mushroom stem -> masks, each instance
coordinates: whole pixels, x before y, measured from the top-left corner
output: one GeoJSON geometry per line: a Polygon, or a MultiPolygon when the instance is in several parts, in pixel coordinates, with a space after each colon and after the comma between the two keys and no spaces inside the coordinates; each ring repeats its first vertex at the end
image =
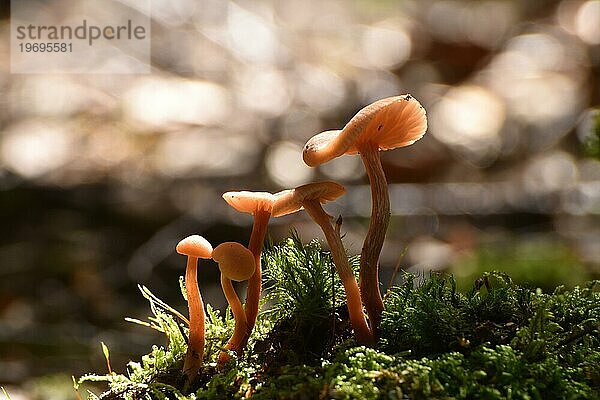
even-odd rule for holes
{"type": "Polygon", "coordinates": [[[186,290],[189,310],[189,336],[187,352],[185,358],[183,372],[186,375],[188,383],[193,381],[196,377],[201,366],[203,357],[205,340],[205,316],[204,307],[197,280],[197,264],[198,258],[188,255],[185,279],[186,290]]]}
{"type": "MultiPolygon", "coordinates": [[[[221,274],[221,283],[225,296],[232,311],[235,321],[235,325],[233,334],[224,348],[234,351],[239,355],[241,353],[243,346],[242,344],[246,334],[246,316],[241,303],[233,287],[232,282],[230,279],[221,274]]],[[[221,366],[229,360],[231,356],[223,351],[219,354],[218,365],[221,366]]]]}
{"type": "Polygon", "coordinates": [[[342,243],[340,235],[337,234],[331,223],[329,215],[323,209],[318,200],[309,200],[302,203],[306,211],[311,217],[321,228],[325,236],[331,250],[333,260],[343,285],[346,293],[349,316],[357,342],[364,345],[370,345],[374,342],[372,334],[368,326],[362,309],[359,288],[353,273],[349,265],[347,256],[342,243]]]}
{"type": "Polygon", "coordinates": [[[261,260],[261,255],[264,241],[271,212],[259,209],[254,215],[253,227],[248,248],[254,254],[256,268],[254,273],[249,280],[248,284],[245,310],[246,324],[247,322],[245,342],[247,342],[255,324],[258,312],[262,283],[261,260]]]}
{"type": "Polygon", "coordinates": [[[379,326],[382,312],[384,308],[379,286],[378,265],[381,252],[390,218],[390,202],[386,178],[382,167],[378,148],[374,146],[362,146],[359,151],[366,169],[370,183],[372,199],[372,212],[368,230],[362,248],[360,262],[360,292],[370,323],[371,329],[376,340],[379,336],[379,326]]]}

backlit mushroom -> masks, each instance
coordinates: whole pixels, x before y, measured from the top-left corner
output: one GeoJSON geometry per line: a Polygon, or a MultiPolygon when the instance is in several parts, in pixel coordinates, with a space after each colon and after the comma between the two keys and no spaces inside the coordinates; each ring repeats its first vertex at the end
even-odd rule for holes
{"type": "Polygon", "coordinates": [[[373,344],[373,337],[366,322],[362,307],[358,285],[349,264],[340,236],[333,227],[331,218],[323,209],[321,204],[336,199],[345,193],[345,188],[341,185],[334,182],[320,182],[300,186],[294,189],[280,192],[275,195],[276,199],[273,209],[273,216],[283,216],[297,211],[304,208],[310,216],[321,228],[331,249],[332,257],[346,293],[349,316],[357,342],[361,344],[373,344]]]}
{"type": "Polygon", "coordinates": [[[187,256],[187,264],[185,278],[185,282],[189,311],[189,336],[187,352],[184,361],[183,372],[186,377],[188,383],[193,381],[196,377],[201,366],[203,357],[205,340],[205,316],[204,307],[197,280],[197,268],[198,258],[206,259],[211,257],[213,249],[210,243],[204,238],[198,235],[192,235],[180,241],[176,247],[177,253],[187,256]]]}
{"type": "MultiPolygon", "coordinates": [[[[243,343],[246,333],[246,316],[241,303],[232,285],[232,280],[237,281],[241,281],[249,279],[255,272],[255,264],[254,257],[251,251],[239,243],[233,242],[225,242],[216,247],[212,254],[212,258],[218,263],[221,274],[221,283],[224,293],[232,311],[235,321],[234,333],[224,348],[235,352],[241,354],[244,343],[243,343]]],[[[222,352],[219,357],[219,364],[221,365],[229,360],[229,356],[226,352],[222,352]]]]}
{"type": "Polygon", "coordinates": [[[269,219],[270,219],[274,200],[273,194],[266,192],[237,191],[239,192],[228,192],[223,195],[224,200],[237,211],[252,214],[254,217],[253,227],[248,247],[254,256],[256,268],[254,273],[250,279],[248,285],[245,308],[247,324],[247,332],[243,342],[247,341],[255,324],[258,311],[262,285],[261,254],[269,219]]]}
{"type": "Polygon", "coordinates": [[[374,335],[378,337],[378,329],[383,309],[383,304],[379,287],[378,270],[379,256],[383,245],[390,216],[390,204],[387,183],[380,159],[379,151],[411,145],[425,134],[427,127],[426,113],[423,107],[410,95],[402,95],[379,100],[363,108],[348,122],[342,130],[327,131],[316,135],[306,143],[303,153],[304,162],[310,166],[317,166],[344,154],[360,154],[366,169],[370,182],[372,198],[372,213],[368,231],[361,251],[360,268],[360,290],[374,335]]]}

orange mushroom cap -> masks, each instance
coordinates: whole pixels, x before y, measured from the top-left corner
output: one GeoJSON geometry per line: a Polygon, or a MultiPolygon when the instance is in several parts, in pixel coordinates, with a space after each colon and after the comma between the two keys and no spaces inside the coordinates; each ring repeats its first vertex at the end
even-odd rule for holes
{"type": "Polygon", "coordinates": [[[346,189],[340,184],[330,181],[311,183],[294,188],[296,189],[285,190],[275,194],[276,201],[273,207],[272,216],[277,217],[293,213],[302,209],[302,202],[309,200],[317,200],[321,203],[325,203],[336,199],[346,193],[346,189]]]}
{"type": "Polygon", "coordinates": [[[212,254],[212,258],[218,263],[221,273],[226,277],[234,281],[241,281],[249,279],[254,274],[256,266],[253,253],[248,249],[242,245],[236,242],[224,242],[216,247],[212,254]]]}
{"type": "Polygon", "coordinates": [[[176,247],[177,253],[188,256],[193,257],[207,259],[211,257],[213,250],[212,246],[204,237],[197,235],[191,235],[180,241],[176,247]]]}
{"type": "Polygon", "coordinates": [[[235,192],[227,192],[222,195],[223,199],[232,207],[238,211],[251,214],[255,214],[258,210],[271,211],[275,200],[274,195],[267,192],[262,192],[240,191],[235,192]]]}
{"type": "Polygon", "coordinates": [[[410,145],[421,138],[425,134],[427,127],[427,122],[425,110],[415,98],[408,94],[379,100],[361,109],[346,125],[342,130],[325,131],[314,136],[306,143],[303,153],[303,159],[308,166],[316,166],[329,161],[344,154],[356,154],[360,152],[360,146],[370,143],[376,145],[379,150],[389,150],[410,145]]]}

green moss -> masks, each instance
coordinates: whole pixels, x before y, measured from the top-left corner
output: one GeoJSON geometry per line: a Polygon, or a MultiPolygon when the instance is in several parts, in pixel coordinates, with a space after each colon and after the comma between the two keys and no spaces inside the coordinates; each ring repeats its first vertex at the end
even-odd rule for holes
{"type": "Polygon", "coordinates": [[[593,111],[592,118],[591,129],[588,135],[584,144],[584,150],[587,156],[600,160],[600,109],[596,109],[593,111]]]}
{"type": "Polygon", "coordinates": [[[600,282],[593,282],[570,290],[560,287],[550,293],[519,286],[506,275],[499,273],[484,274],[466,291],[459,291],[453,276],[436,274],[426,277],[404,275],[404,284],[393,288],[386,294],[381,339],[375,349],[356,346],[352,338],[339,281],[331,274],[331,260],[314,241],[304,246],[296,235],[282,244],[269,249],[264,256],[266,297],[271,308],[260,315],[256,330],[244,355],[233,359],[220,373],[214,366],[219,351],[231,333],[233,325],[229,311],[223,317],[209,308],[205,365],[198,385],[183,392],[180,370],[185,349],[187,327],[176,312],[142,288],[150,303],[153,315],[146,324],[165,333],[169,343],[167,347],[156,347],[138,363],[130,363],[125,374],[91,375],[81,378],[80,382],[93,381],[108,382],[109,389],[101,398],[148,399],[236,399],[251,396],[257,399],[449,399],[507,399],[543,399],[547,398],[590,399],[600,397],[600,282]]]}
{"type": "Polygon", "coordinates": [[[467,294],[458,293],[454,277],[434,274],[417,286],[412,275],[405,275],[406,283],[391,290],[386,297],[386,307],[381,326],[382,331],[381,348],[388,353],[406,352],[414,357],[426,356],[451,351],[469,351],[482,343],[503,344],[510,341],[518,328],[531,314],[531,291],[514,285],[508,276],[495,273],[484,275],[467,294]]]}
{"type": "MultiPolygon", "coordinates": [[[[273,246],[268,250],[264,261],[266,286],[265,299],[270,305],[269,309],[261,314],[261,321],[268,323],[272,321],[274,325],[264,339],[257,344],[260,361],[271,369],[291,363],[320,363],[321,358],[327,356],[333,345],[352,336],[348,323],[343,288],[329,254],[323,253],[317,240],[304,245],[295,232],[283,245],[273,246]]],[[[350,264],[357,272],[359,260],[355,257],[350,259],[350,264]]]]}

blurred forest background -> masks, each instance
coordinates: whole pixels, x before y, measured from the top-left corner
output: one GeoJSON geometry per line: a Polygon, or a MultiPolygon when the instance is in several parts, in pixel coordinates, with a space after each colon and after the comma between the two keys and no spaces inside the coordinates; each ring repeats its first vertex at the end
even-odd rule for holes
{"type": "MultiPolygon", "coordinates": [[[[346,247],[359,254],[370,213],[369,185],[359,157],[345,156],[313,170],[302,163],[301,151],[306,139],[323,130],[341,128],[362,106],[383,97],[410,92],[427,108],[429,133],[415,145],[382,154],[383,164],[390,186],[393,216],[381,260],[381,279],[385,290],[396,267],[410,271],[446,270],[455,273],[464,287],[484,270],[503,269],[518,280],[550,291],[559,284],[573,285],[600,275],[600,161],[586,154],[586,144],[592,140],[594,109],[600,102],[600,1],[500,0],[463,1],[221,0],[152,0],[152,75],[27,75],[9,74],[9,6],[1,5],[0,39],[0,384],[9,387],[13,399],[72,398],[70,375],[106,371],[100,341],[110,346],[113,369],[123,371],[128,359],[137,359],[162,339],[156,332],[123,321],[124,316],[145,319],[150,312],[136,285],[143,284],[179,310],[187,310],[177,284],[186,260],[174,252],[174,245],[187,234],[200,233],[214,244],[234,240],[247,244],[253,219],[228,207],[220,195],[229,190],[277,191],[315,180],[334,179],[347,186],[348,195],[326,207],[331,214],[343,216],[346,247]]],[[[322,237],[318,228],[303,213],[271,220],[269,235],[277,242],[295,227],[305,241],[322,237]]],[[[205,301],[224,308],[215,266],[204,261],[199,271],[205,301]]],[[[65,17],[77,16],[77,9],[63,10],[65,17]]]]}

